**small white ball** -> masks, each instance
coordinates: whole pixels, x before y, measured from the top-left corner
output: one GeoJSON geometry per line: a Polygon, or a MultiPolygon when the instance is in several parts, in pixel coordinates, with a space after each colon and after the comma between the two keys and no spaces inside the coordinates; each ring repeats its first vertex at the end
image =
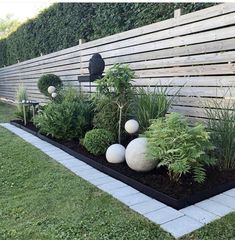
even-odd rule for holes
{"type": "Polygon", "coordinates": [[[25,103],[27,101],[23,100],[22,99],[22,103],[25,103]]]}
{"type": "Polygon", "coordinates": [[[157,162],[153,160],[147,158],[146,154],[147,146],[147,139],[142,137],[143,138],[137,138],[131,141],[127,146],[125,155],[127,164],[133,170],[142,172],[149,171],[155,168],[157,164],[157,162]]]}
{"type": "Polygon", "coordinates": [[[126,132],[130,133],[128,134],[133,134],[137,132],[139,129],[139,124],[136,120],[132,119],[130,120],[128,120],[125,124],[125,128],[126,132]]]}
{"type": "Polygon", "coordinates": [[[58,94],[54,92],[51,94],[52,98],[55,98],[57,95],[58,94]]]}
{"type": "Polygon", "coordinates": [[[125,158],[125,147],[120,144],[114,144],[110,146],[109,147],[106,152],[106,158],[108,162],[113,163],[119,163],[124,162],[125,158]]]}
{"type": "Polygon", "coordinates": [[[56,88],[53,86],[49,86],[48,89],[48,93],[51,94],[55,92],[56,88]]]}

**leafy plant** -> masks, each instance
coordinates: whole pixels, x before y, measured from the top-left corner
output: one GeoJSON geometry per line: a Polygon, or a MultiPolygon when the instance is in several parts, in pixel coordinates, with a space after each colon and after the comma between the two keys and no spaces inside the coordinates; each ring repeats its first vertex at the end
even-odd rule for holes
{"type": "Polygon", "coordinates": [[[235,169],[235,102],[230,99],[227,100],[223,99],[221,103],[218,99],[216,100],[211,100],[211,105],[209,105],[205,108],[208,119],[209,118],[208,122],[208,126],[211,131],[211,137],[212,141],[216,148],[215,155],[218,159],[218,164],[220,168],[227,169],[235,169]]]}
{"type": "Polygon", "coordinates": [[[52,96],[48,93],[48,88],[49,86],[53,86],[58,90],[60,90],[61,89],[63,85],[61,80],[59,76],[52,74],[47,74],[42,76],[41,76],[39,80],[38,81],[38,88],[43,95],[50,97],[52,96]]]}
{"type": "Polygon", "coordinates": [[[89,131],[85,134],[84,141],[83,139],[82,143],[87,150],[91,153],[95,155],[98,155],[105,154],[106,151],[109,146],[113,143],[115,139],[112,133],[112,132],[109,131],[104,129],[94,129],[89,131]]]}
{"type": "Polygon", "coordinates": [[[109,69],[106,73],[105,77],[101,79],[96,81],[98,85],[97,86],[97,93],[94,99],[96,113],[94,119],[94,123],[95,127],[103,128],[112,131],[118,138],[119,144],[121,141],[121,134],[123,131],[123,127],[125,122],[128,118],[128,116],[131,110],[131,106],[134,94],[134,89],[131,83],[134,76],[134,72],[130,69],[128,65],[116,64],[109,69]]]}
{"type": "Polygon", "coordinates": [[[90,129],[91,126],[92,112],[91,104],[87,98],[80,93],[75,89],[70,87],[61,92],[61,101],[53,101],[49,102],[42,112],[35,117],[34,122],[40,129],[40,131],[55,138],[67,140],[76,139],[83,137],[86,131],[90,129]]]}
{"type": "MultiPolygon", "coordinates": [[[[22,101],[25,101],[25,103],[28,99],[27,91],[23,84],[20,84],[16,92],[16,99],[17,105],[16,103],[17,109],[16,113],[15,111],[15,116],[19,119],[23,121],[24,119],[24,113],[23,108],[22,101]]],[[[30,110],[28,106],[25,106],[26,119],[29,120],[30,120],[31,114],[30,115],[30,110]]]]}
{"type": "Polygon", "coordinates": [[[135,99],[135,107],[133,108],[133,112],[136,118],[140,125],[140,130],[144,131],[149,127],[151,118],[152,119],[156,119],[160,117],[164,117],[169,109],[174,99],[174,96],[167,96],[168,92],[167,88],[161,87],[157,87],[152,90],[149,89],[151,88],[144,89],[146,88],[138,88],[137,93],[135,99]]]}
{"type": "Polygon", "coordinates": [[[212,150],[213,148],[209,140],[210,140],[209,134],[205,131],[204,126],[200,124],[193,127],[189,127],[185,118],[183,118],[179,113],[171,113],[165,117],[154,120],[145,134],[148,140],[147,149],[148,156],[155,161],[158,161],[158,167],[163,166],[167,167],[170,179],[174,181],[178,181],[182,175],[187,173],[192,174],[195,181],[201,183],[205,180],[206,174],[205,167],[211,165],[215,164],[215,159],[211,158],[207,155],[207,151],[212,150]]]}

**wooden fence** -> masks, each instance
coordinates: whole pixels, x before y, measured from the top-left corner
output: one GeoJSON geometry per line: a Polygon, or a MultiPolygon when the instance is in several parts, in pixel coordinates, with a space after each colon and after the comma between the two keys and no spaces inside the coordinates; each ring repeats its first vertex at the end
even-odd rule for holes
{"type": "MultiPolygon", "coordinates": [[[[45,101],[45,99],[40,93],[37,88],[37,81],[42,74],[52,73],[60,76],[64,83],[78,86],[78,75],[88,74],[88,62],[93,54],[99,52],[105,60],[106,66],[106,70],[115,63],[124,63],[129,64],[136,74],[136,78],[134,82],[135,86],[149,86],[152,88],[156,86],[168,86],[170,95],[181,89],[171,110],[180,112],[186,115],[191,119],[205,119],[206,117],[203,107],[211,98],[215,98],[221,101],[221,105],[229,99],[234,99],[235,93],[235,63],[234,65],[235,58],[235,3],[222,4],[185,15],[175,14],[175,17],[167,20],[117,34],[93,41],[85,43],[66,49],[29,60],[0,69],[0,97],[4,97],[10,99],[14,99],[19,83],[24,83],[28,91],[29,97],[33,100],[45,101]]],[[[83,89],[88,91],[89,87],[84,82],[83,89]]],[[[91,90],[95,92],[95,84],[92,84],[91,90]]]]}

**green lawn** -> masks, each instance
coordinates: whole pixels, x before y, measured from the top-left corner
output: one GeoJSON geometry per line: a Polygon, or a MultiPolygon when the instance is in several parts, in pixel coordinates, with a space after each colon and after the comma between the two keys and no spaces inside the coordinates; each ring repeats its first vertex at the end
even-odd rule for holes
{"type": "Polygon", "coordinates": [[[14,116],[14,112],[16,111],[16,107],[2,102],[0,100],[0,122],[9,122],[14,116]]]}
{"type": "MultiPolygon", "coordinates": [[[[162,230],[156,225],[151,223],[140,215],[135,213],[113,198],[75,175],[60,165],[55,162],[42,152],[8,131],[0,127],[0,239],[3,240],[35,240],[49,240],[58,239],[73,240],[77,239],[92,240],[128,239],[139,240],[163,240],[174,239],[170,235],[162,230]]],[[[212,223],[190,235],[183,238],[184,240],[219,239],[235,239],[235,212],[222,219],[212,223]]],[[[4,112],[1,108],[0,112],[4,112]]],[[[6,119],[2,115],[2,119],[6,119]]]]}

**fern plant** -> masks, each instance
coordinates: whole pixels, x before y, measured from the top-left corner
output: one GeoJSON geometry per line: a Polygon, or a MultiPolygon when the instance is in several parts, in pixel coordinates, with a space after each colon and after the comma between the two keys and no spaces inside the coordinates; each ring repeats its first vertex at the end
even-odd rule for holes
{"type": "Polygon", "coordinates": [[[205,180],[206,174],[205,167],[211,165],[215,165],[215,159],[211,158],[207,155],[207,152],[213,149],[210,139],[209,134],[205,131],[204,126],[200,124],[190,128],[187,124],[187,120],[177,113],[171,113],[166,117],[160,118],[152,121],[152,123],[149,128],[145,133],[148,141],[147,148],[147,153],[149,157],[155,161],[158,161],[158,167],[165,166],[168,170],[168,174],[171,180],[178,182],[180,180],[181,176],[188,173],[193,175],[194,180],[199,183],[201,183],[205,180]]]}

